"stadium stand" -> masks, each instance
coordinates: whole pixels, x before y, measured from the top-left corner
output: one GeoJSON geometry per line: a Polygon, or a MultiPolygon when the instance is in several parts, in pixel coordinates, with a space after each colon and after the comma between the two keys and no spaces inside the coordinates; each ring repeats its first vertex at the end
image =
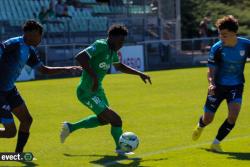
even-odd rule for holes
{"type": "MultiPolygon", "coordinates": [[[[89,36],[89,34],[96,35],[103,33],[104,36],[108,26],[114,22],[123,22],[126,17],[128,26],[135,30],[147,27],[148,26],[141,26],[136,28],[132,23],[137,22],[138,19],[140,23],[146,24],[145,21],[140,21],[144,19],[145,15],[150,15],[151,18],[157,19],[157,14],[153,13],[149,3],[145,4],[139,4],[133,5],[133,1],[129,1],[125,0],[118,3],[118,1],[112,1],[112,3],[100,3],[95,0],[82,0],[74,1],[78,3],[69,3],[65,0],[62,2],[70,5],[67,6],[68,10],[68,14],[73,18],[67,17],[57,17],[50,14],[49,18],[44,25],[45,31],[45,38],[49,37],[50,40],[47,41],[57,42],[63,40],[51,40],[51,39],[64,38],[66,37],[74,40],[74,37],[79,37],[79,33],[89,36]],[[79,5],[73,6],[73,4],[81,4],[79,5]],[[119,21],[118,17],[119,18],[123,21],[119,21]]],[[[1,0],[0,11],[0,22],[1,28],[0,35],[0,39],[5,39],[10,36],[12,36],[21,32],[20,26],[25,20],[30,19],[34,19],[39,20],[39,13],[42,7],[49,9],[51,1],[49,0],[1,0]]],[[[145,36],[145,32],[149,32],[147,30],[132,32],[132,33],[137,35],[145,36]]],[[[52,5],[55,5],[58,1],[54,0],[52,5]]],[[[137,37],[132,37],[130,41],[137,39],[137,37]]],[[[88,41],[92,39],[88,39],[88,41]]]]}
{"type": "Polygon", "coordinates": [[[144,46],[145,57],[147,57],[145,65],[145,69],[162,69],[169,65],[174,60],[171,56],[179,51],[176,43],[169,45],[169,42],[161,42],[155,43],[153,42],[163,39],[167,40],[176,38],[176,19],[174,14],[163,20],[160,12],[161,10],[165,11],[165,8],[173,11],[168,11],[168,13],[175,13],[175,9],[176,5],[173,3],[164,3],[164,7],[160,8],[156,5],[152,4],[153,0],[110,0],[105,2],[97,0],[62,0],[67,6],[68,15],[72,17],[58,17],[54,14],[55,6],[58,0],[0,0],[0,40],[2,41],[10,37],[16,36],[22,34],[21,25],[28,19],[35,19],[41,22],[39,19],[39,14],[43,6],[50,14],[43,24],[45,31],[41,45],[39,47],[42,60],[44,60],[45,64],[53,66],[60,65],[69,65],[74,63],[73,55],[82,48],[87,46],[95,40],[101,38],[106,38],[107,34],[106,32],[109,26],[114,23],[121,23],[127,26],[129,30],[127,41],[126,39],[127,45],[134,45],[139,44],[144,46]],[[150,41],[149,43],[145,43],[142,41],[150,41]]]}

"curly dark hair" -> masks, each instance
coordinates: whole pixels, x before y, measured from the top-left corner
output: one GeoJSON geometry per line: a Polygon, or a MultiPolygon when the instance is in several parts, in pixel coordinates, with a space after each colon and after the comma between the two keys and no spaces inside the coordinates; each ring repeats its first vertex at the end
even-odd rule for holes
{"type": "Polygon", "coordinates": [[[40,34],[44,33],[43,32],[43,26],[38,22],[34,20],[27,20],[23,25],[22,29],[24,33],[26,32],[39,31],[40,34]]]}
{"type": "Polygon", "coordinates": [[[238,21],[234,16],[230,15],[226,16],[225,16],[221,18],[216,21],[216,27],[220,30],[226,29],[233,32],[237,33],[239,25],[238,21]]]}
{"type": "Polygon", "coordinates": [[[120,36],[118,35],[127,36],[128,34],[128,30],[124,25],[118,24],[114,24],[110,26],[108,31],[108,35],[111,36],[120,36]]]}

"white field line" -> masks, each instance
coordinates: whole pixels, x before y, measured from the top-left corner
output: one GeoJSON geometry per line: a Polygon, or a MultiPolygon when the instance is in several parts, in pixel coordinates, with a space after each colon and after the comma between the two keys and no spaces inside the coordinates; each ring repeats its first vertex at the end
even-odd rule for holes
{"type": "MultiPolygon", "coordinates": [[[[171,152],[176,151],[183,150],[187,149],[192,148],[203,146],[209,144],[211,144],[211,140],[210,142],[206,141],[208,142],[205,142],[197,144],[180,146],[167,148],[152,152],[149,152],[144,154],[140,154],[137,156],[133,158],[129,158],[120,160],[107,162],[102,165],[94,165],[97,166],[108,166],[116,164],[123,161],[129,160],[133,160],[135,158],[141,158],[150,156],[155,155],[171,152]]],[[[245,135],[247,136],[242,136],[234,137],[229,139],[225,139],[223,142],[233,141],[236,140],[240,139],[249,138],[250,136],[250,135],[245,135]]]]}

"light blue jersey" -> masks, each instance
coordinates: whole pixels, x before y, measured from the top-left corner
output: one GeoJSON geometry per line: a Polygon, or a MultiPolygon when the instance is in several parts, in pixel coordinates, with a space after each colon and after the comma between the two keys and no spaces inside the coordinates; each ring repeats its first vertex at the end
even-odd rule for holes
{"type": "Polygon", "coordinates": [[[11,38],[7,40],[0,44],[0,91],[8,91],[14,88],[15,86],[14,84],[20,74],[22,70],[26,64],[33,68],[36,68],[41,66],[42,64],[39,58],[38,58],[36,49],[34,47],[26,45],[24,42],[23,36],[12,38],[11,38]]]}
{"type": "Polygon", "coordinates": [[[228,86],[243,84],[245,80],[244,79],[244,69],[247,57],[250,57],[250,40],[249,40],[245,38],[238,37],[237,39],[237,43],[234,47],[230,47],[224,46],[222,42],[220,41],[213,45],[210,52],[208,60],[208,66],[214,68],[215,68],[215,83],[218,84],[228,86]]]}

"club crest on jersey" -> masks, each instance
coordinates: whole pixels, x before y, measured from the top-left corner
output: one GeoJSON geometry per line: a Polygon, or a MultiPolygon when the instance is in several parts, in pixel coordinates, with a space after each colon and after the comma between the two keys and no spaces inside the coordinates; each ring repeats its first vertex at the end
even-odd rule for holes
{"type": "Polygon", "coordinates": [[[89,46],[87,49],[89,49],[93,52],[96,51],[96,46],[94,45],[89,46]]]}
{"type": "Polygon", "coordinates": [[[209,53],[209,59],[212,60],[213,60],[214,56],[212,53],[209,53]]]}
{"type": "Polygon", "coordinates": [[[245,50],[240,50],[240,55],[243,56],[245,55],[245,50]]]}

